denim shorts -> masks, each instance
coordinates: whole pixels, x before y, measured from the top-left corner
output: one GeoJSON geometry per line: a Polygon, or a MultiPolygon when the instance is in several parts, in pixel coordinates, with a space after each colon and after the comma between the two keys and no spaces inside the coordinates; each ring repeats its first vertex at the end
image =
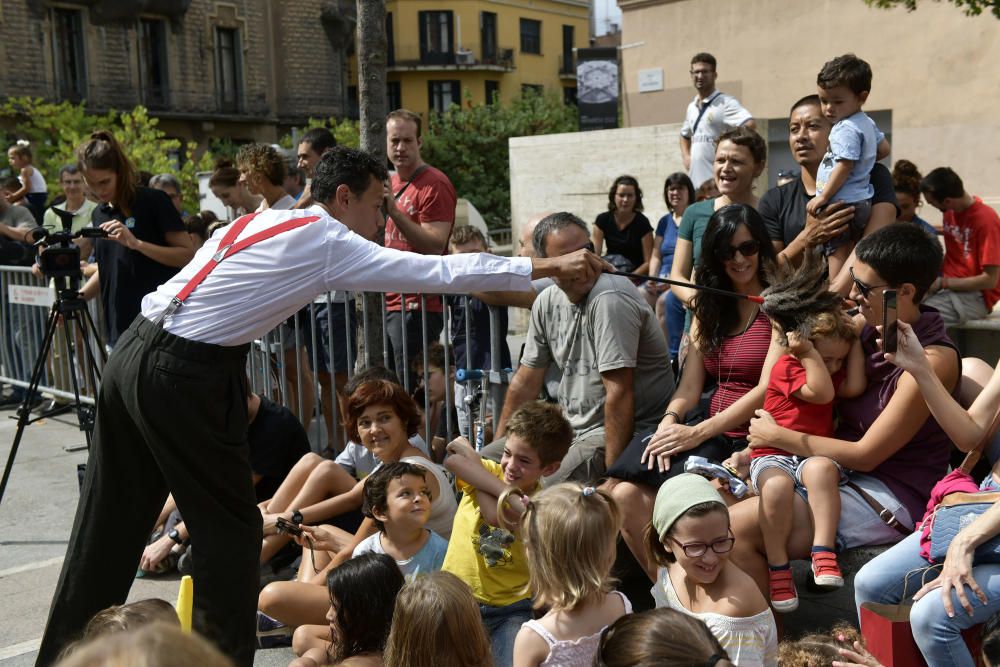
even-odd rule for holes
{"type": "MultiPolygon", "coordinates": [[[[758,478],[763,471],[770,469],[779,469],[785,472],[795,483],[797,487],[804,487],[801,475],[805,464],[809,457],[802,457],[791,455],[782,455],[772,454],[752,459],[750,467],[750,479],[753,490],[759,495],[758,478]]],[[[839,471],[841,476],[840,483],[843,484],[847,481],[847,477],[842,467],[834,461],[830,460],[839,471]]]]}

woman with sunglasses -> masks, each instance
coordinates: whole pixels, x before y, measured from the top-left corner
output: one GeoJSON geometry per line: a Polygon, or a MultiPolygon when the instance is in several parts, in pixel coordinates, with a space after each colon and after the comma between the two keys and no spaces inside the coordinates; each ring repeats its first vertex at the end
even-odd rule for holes
{"type": "Polygon", "coordinates": [[[777,633],[776,622],[767,602],[750,577],[729,561],[736,540],[731,529],[728,510],[720,494],[708,480],[686,472],[665,482],[657,493],[652,518],[645,531],[645,545],[650,559],[660,567],[652,591],[657,607],[668,607],[701,619],[717,639],[733,663],[745,667],[777,665],[777,633]]]}
{"type": "MultiPolygon", "coordinates": [[[[623,516],[622,537],[652,580],[656,566],[648,562],[642,534],[651,513],[655,492],[668,479],[684,471],[684,462],[693,454],[719,463],[746,447],[748,421],[763,404],[769,371],[783,350],[767,318],[753,302],[699,290],[692,302],[694,313],[690,346],[679,383],[655,432],[636,436],[609,471],[608,476],[621,482],[613,485],[612,494],[620,506],[634,508],[623,516]]],[[[775,259],[761,216],[747,204],[733,204],[714,213],[705,232],[701,258],[696,271],[696,283],[748,295],[759,295],[766,286],[765,267],[775,259]]]]}
{"type": "MultiPolygon", "coordinates": [[[[882,325],[885,291],[896,290],[896,321],[907,323],[925,350],[932,370],[949,393],[957,397],[961,365],[960,354],[947,335],[940,313],[919,303],[937,275],[943,259],[940,244],[914,224],[895,223],[873,232],[857,243],[853,264],[848,268],[854,284],[852,291],[861,308],[856,322],[865,359],[866,389],[860,396],[840,401],[835,408],[840,419],[833,438],[808,435],[778,426],[768,412],[760,411],[749,427],[750,447],[775,446],[800,457],[825,456],[850,471],[847,484],[840,487],[841,512],[835,543],[838,551],[865,545],[893,543],[912,533],[914,522],[922,517],[931,489],[947,470],[952,443],[930,413],[914,375],[886,361],[877,327],[882,325]]],[[[763,592],[768,590],[767,562],[759,525],[757,498],[751,498],[729,507],[737,540],[732,560],[755,579],[763,592]]],[[[790,559],[809,558],[812,545],[813,526],[806,499],[797,494],[791,508],[792,531],[786,545],[790,559]]]]}

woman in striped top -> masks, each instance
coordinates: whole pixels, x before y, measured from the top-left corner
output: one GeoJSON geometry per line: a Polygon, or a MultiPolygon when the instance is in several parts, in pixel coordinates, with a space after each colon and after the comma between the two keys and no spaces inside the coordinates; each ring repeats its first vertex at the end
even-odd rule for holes
{"type": "MultiPolygon", "coordinates": [[[[656,431],[635,439],[607,474],[620,481],[611,492],[620,506],[638,509],[625,514],[621,533],[639,562],[653,581],[656,567],[647,561],[642,534],[651,514],[656,490],[667,479],[683,471],[683,463],[692,454],[720,462],[745,447],[749,420],[763,404],[769,370],[783,350],[768,321],[755,302],[699,291],[692,303],[694,316],[689,347],[678,386],[656,431]],[[702,396],[715,387],[706,407],[702,396]]],[[[695,276],[697,284],[758,296],[766,286],[765,267],[775,259],[761,216],[747,204],[732,204],[713,213],[701,244],[702,253],[695,276]]]]}

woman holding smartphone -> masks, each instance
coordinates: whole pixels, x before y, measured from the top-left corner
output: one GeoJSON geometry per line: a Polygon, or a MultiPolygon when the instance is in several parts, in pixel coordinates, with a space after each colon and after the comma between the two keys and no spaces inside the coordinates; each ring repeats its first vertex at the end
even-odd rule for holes
{"type": "Polygon", "coordinates": [[[194,247],[177,210],[163,191],[138,186],[137,171],[114,136],[108,131],[101,130],[93,133],[75,152],[85,181],[100,203],[91,216],[93,226],[103,229],[108,235],[106,239],[98,239],[95,248],[98,271],[87,282],[81,292],[88,300],[100,294],[106,323],[106,344],[111,348],[139,313],[143,297],[174,276],[194,256],[194,247]]]}

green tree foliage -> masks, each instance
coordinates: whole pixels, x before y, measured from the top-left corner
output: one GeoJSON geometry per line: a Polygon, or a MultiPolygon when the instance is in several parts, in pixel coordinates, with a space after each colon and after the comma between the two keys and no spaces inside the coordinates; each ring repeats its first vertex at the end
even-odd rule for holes
{"type": "MultiPolygon", "coordinates": [[[[328,118],[310,118],[305,126],[299,132],[299,136],[311,129],[319,127],[328,129],[335,137],[337,144],[353,148],[358,148],[360,144],[360,134],[358,121],[345,118],[338,121],[335,117],[328,118]]],[[[293,150],[297,148],[293,143],[292,134],[286,134],[279,140],[279,145],[287,149],[293,150]]]]}
{"type": "MultiPolygon", "coordinates": [[[[1000,0],[947,0],[963,10],[967,15],[974,16],[980,15],[984,10],[988,10],[998,19],[1000,19],[1000,0]]],[[[887,9],[899,6],[903,6],[909,11],[913,11],[917,9],[917,0],[865,0],[867,5],[882,9],[887,9]]]]}
{"type": "Polygon", "coordinates": [[[559,96],[529,92],[507,104],[474,105],[469,102],[470,94],[466,91],[465,104],[452,106],[447,112],[431,115],[429,130],[425,131],[422,157],[449,176],[459,196],[469,199],[491,228],[510,227],[510,188],[508,140],[513,137],[569,132],[578,130],[578,116],[576,108],[565,104],[559,96]]]}
{"type": "Polygon", "coordinates": [[[0,117],[15,120],[15,130],[6,133],[7,145],[12,145],[18,138],[30,141],[35,165],[46,178],[50,192],[58,192],[58,174],[61,167],[75,162],[74,149],[96,129],[105,128],[111,130],[139,169],[155,174],[166,172],[174,173],[181,182],[185,209],[194,212],[200,209],[196,173],[212,169],[213,157],[207,152],[196,157],[197,144],[169,138],[158,127],[158,119],[150,117],[146,109],[140,105],[126,112],[111,111],[102,115],[88,114],[82,104],[47,102],[39,98],[18,97],[7,99],[0,107],[0,117]]]}

